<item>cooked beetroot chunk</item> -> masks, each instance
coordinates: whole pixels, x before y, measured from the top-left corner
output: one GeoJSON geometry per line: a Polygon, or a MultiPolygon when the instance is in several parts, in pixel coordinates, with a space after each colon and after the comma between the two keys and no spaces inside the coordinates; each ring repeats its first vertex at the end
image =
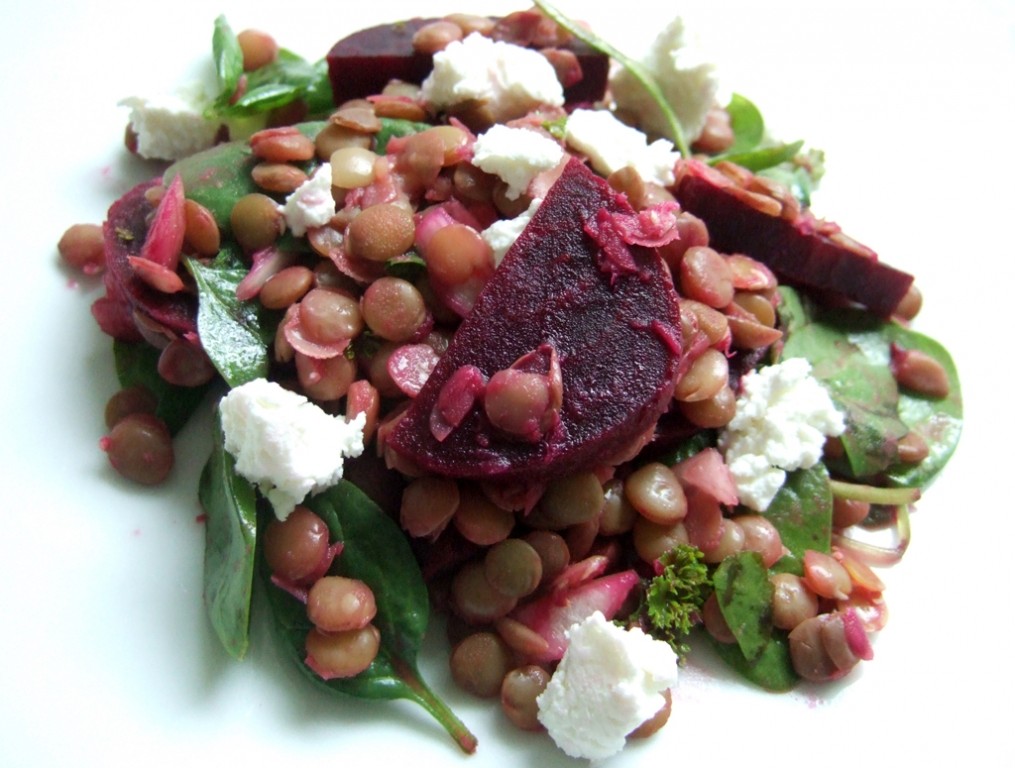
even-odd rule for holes
{"type": "Polygon", "coordinates": [[[617,456],[651,429],[671,398],[681,350],[677,297],[667,270],[655,251],[634,245],[630,249],[636,272],[618,275],[600,269],[598,247],[583,226],[603,208],[610,212],[631,212],[627,202],[578,160],[573,158],[486,287],[427,382],[388,440],[391,447],[430,472],[451,476],[526,483],[593,468],[617,456]],[[431,415],[445,384],[464,366],[475,366],[487,379],[546,344],[556,352],[562,380],[562,398],[558,422],[537,443],[509,437],[493,429],[478,401],[440,442],[431,431],[431,415]]]}
{"type": "Polygon", "coordinates": [[[862,246],[853,249],[830,238],[828,234],[838,230],[834,225],[819,221],[806,211],[791,220],[762,212],[740,197],[735,184],[723,174],[696,160],[684,160],[679,163],[675,193],[682,209],[704,220],[708,228],[710,246],[728,253],[744,253],[766,264],[784,280],[804,287],[824,291],[863,305],[876,315],[887,317],[893,313],[913,282],[913,276],[878,261],[875,253],[862,246]]]}
{"type": "MultiPolygon", "coordinates": [[[[391,79],[420,84],[433,68],[433,55],[420,53],[413,49],[412,38],[417,30],[434,19],[413,18],[405,21],[381,25],[361,30],[337,42],[326,56],[334,102],[340,104],[347,100],[379,94],[391,79]]],[[[580,41],[574,39],[565,48],[575,54],[582,73],[581,79],[564,87],[565,103],[569,105],[593,102],[602,98],[605,92],[609,65],[608,57],[595,51],[580,41]]]]}
{"type": "Polygon", "coordinates": [[[111,205],[103,227],[107,268],[104,277],[106,295],[93,303],[92,312],[103,331],[123,341],[138,341],[142,336],[136,324],[143,322],[148,330],[163,327],[178,336],[196,332],[196,298],[186,293],[163,293],[151,287],[138,277],[130,262],[130,257],[139,257],[148,232],[147,217],[155,208],[144,196],[147,189],[162,182],[159,178],[138,185],[111,205]]]}

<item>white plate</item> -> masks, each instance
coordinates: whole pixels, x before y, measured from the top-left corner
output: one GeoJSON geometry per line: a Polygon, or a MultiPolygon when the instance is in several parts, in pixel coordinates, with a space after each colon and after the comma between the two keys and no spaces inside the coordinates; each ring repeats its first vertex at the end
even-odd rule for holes
{"type": "MultiPolygon", "coordinates": [[[[57,265],[55,242],[71,222],[100,222],[113,198],[156,170],[124,155],[122,97],[164,91],[186,81],[209,56],[213,18],[224,11],[235,28],[261,27],[307,58],[320,57],[343,32],[374,22],[461,9],[466,3],[374,3],[353,11],[341,3],[291,5],[236,0],[84,4],[36,0],[7,11],[0,51],[5,242],[2,253],[6,290],[2,420],[3,532],[0,541],[0,763],[6,766],[233,765],[278,765],[287,760],[367,766],[407,757],[417,765],[572,765],[545,737],[515,733],[492,703],[472,701],[451,686],[439,636],[430,639],[423,670],[480,737],[479,753],[466,760],[432,721],[411,705],[330,700],[308,689],[293,670],[279,664],[259,623],[249,659],[232,663],[215,644],[201,605],[203,531],[195,495],[196,474],[209,446],[205,423],[192,426],[179,439],[180,468],[166,487],[143,491],[116,478],[98,449],[104,401],[115,390],[109,343],[88,316],[99,287],[75,279],[57,265]]],[[[843,683],[776,696],[748,688],[699,649],[678,686],[672,720],[659,736],[627,750],[609,765],[751,761],[758,766],[796,760],[887,765],[921,758],[996,766],[1014,755],[994,693],[1011,691],[1009,566],[1005,565],[1013,536],[1007,453],[1013,423],[1009,402],[1012,202],[1011,124],[1015,28],[1011,5],[997,0],[957,3],[799,2],[685,4],[726,75],[726,85],[755,99],[780,135],[826,149],[828,172],[815,207],[895,265],[916,273],[927,303],[916,327],[944,341],[959,363],[966,398],[967,428],[955,459],[913,516],[913,545],[903,564],[884,573],[892,620],[875,642],[876,658],[843,683]]],[[[664,21],[647,1],[590,9],[564,2],[616,40],[643,40],[664,21]]],[[[486,2],[468,9],[502,13],[525,4],[486,2]]]]}

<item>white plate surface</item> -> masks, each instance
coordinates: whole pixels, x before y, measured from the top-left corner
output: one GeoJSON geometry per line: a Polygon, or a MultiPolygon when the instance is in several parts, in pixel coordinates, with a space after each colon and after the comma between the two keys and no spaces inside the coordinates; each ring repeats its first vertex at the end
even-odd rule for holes
{"type": "MultiPolygon", "coordinates": [[[[126,117],[116,101],[130,95],[159,93],[187,81],[209,58],[213,18],[223,11],[236,29],[259,26],[308,59],[322,56],[341,34],[374,22],[461,10],[465,2],[303,3],[180,0],[171,4],[35,0],[6,10],[0,47],[3,167],[5,342],[0,442],[3,497],[0,544],[0,766],[245,765],[381,765],[399,758],[420,766],[574,765],[544,737],[514,733],[493,704],[469,699],[451,686],[439,636],[430,638],[423,670],[481,738],[477,755],[462,757],[438,727],[411,705],[330,700],[308,689],[294,671],[280,665],[259,623],[248,660],[233,663],[217,648],[201,605],[203,529],[197,520],[196,476],[209,444],[206,423],[194,425],[179,438],[180,467],[166,487],[142,491],[116,478],[98,449],[104,401],[115,389],[110,347],[88,315],[99,288],[59,268],[54,244],[72,222],[101,222],[111,200],[156,170],[124,155],[121,140],[126,117]]],[[[1015,284],[1012,244],[1012,143],[1015,30],[1013,6],[1002,0],[946,2],[683,2],[697,31],[714,52],[728,87],[756,100],[779,135],[826,149],[828,170],[815,209],[879,251],[884,260],[915,273],[926,300],[916,327],[946,343],[958,362],[966,399],[966,429],[956,458],[913,515],[913,546],[902,564],[884,573],[892,620],[875,642],[875,659],[842,683],[775,696],[745,687],[701,648],[680,680],[671,721],[661,735],[627,750],[608,765],[780,764],[811,759],[826,765],[1013,764],[1008,701],[1012,689],[1010,553],[1013,535],[1010,477],[1011,293],[1015,284]]],[[[666,20],[655,3],[592,4],[563,2],[617,41],[643,41],[666,20]]],[[[484,1],[467,9],[501,14],[525,4],[484,1]]]]}

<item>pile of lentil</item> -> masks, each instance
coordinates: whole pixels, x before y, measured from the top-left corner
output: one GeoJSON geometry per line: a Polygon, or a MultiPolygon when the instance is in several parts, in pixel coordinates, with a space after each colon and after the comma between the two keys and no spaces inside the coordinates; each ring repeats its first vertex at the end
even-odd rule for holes
{"type": "MultiPolygon", "coordinates": [[[[509,197],[506,182],[470,163],[472,145],[488,118],[479,112],[433,115],[419,97],[419,86],[394,80],[379,94],[341,104],[320,127],[275,124],[248,137],[255,191],[234,201],[225,232],[211,211],[192,199],[182,199],[179,255],[212,260],[230,237],[251,267],[240,297],[281,315],[271,349],[271,377],[333,413],[366,414],[364,442],[385,467],[391,510],[415,547],[434,602],[448,617],[451,674],[458,685],[475,696],[499,699],[506,717],[521,729],[540,730],[536,702],[555,666],[545,637],[519,619],[520,608],[627,568],[651,579],[662,556],[678,545],[694,544],[711,567],[740,552],[756,552],[769,569],[786,553],[778,529],[767,517],[725,502],[713,517],[723,490],[702,487],[696,461],[722,461],[715,450],[673,460],[646,438],[619,460],[526,491],[423,473],[385,441],[445,350],[458,324],[496,268],[493,250],[481,234],[488,224],[525,213],[536,190],[548,190],[561,167],[537,176],[526,195],[509,197]],[[324,167],[338,211],[327,224],[289,233],[283,204],[324,167]],[[386,140],[384,152],[376,152],[385,119],[429,123],[431,127],[386,140]],[[304,246],[277,248],[286,234],[304,246]]],[[[680,296],[683,355],[667,419],[684,438],[721,429],[735,416],[739,379],[781,343],[779,282],[768,266],[744,254],[716,251],[703,220],[679,210],[674,221],[677,236],[658,249],[680,296]]],[[[844,546],[807,552],[802,573],[772,573],[771,623],[789,634],[794,668],[805,680],[836,680],[869,654],[865,636],[885,626],[884,584],[860,557],[844,546]]],[[[354,676],[368,667],[379,649],[374,596],[366,583],[327,573],[342,544],[329,540],[327,525],[307,507],[300,506],[284,521],[273,521],[265,532],[264,551],[276,584],[303,599],[315,628],[306,639],[308,664],[323,678],[354,676]]],[[[116,471],[144,485],[162,482],[173,469],[171,429],[155,415],[156,401],[142,386],[115,393],[105,410],[109,434],[100,441],[116,471]]],[[[491,374],[484,407],[497,428],[518,438],[560,406],[553,376],[518,376],[491,374]]],[[[142,337],[158,351],[158,374],[175,386],[199,388],[219,376],[198,339],[139,319],[142,337]]],[[[788,189],[729,162],[715,165],[757,210],[792,220],[801,204],[788,189]]],[[[488,18],[456,14],[421,27],[413,40],[419,51],[433,53],[473,32],[505,38],[510,27],[488,18]]],[[[901,385],[937,398],[948,395],[948,375],[932,357],[900,349],[894,369],[901,385]]],[[[68,265],[94,275],[107,265],[101,227],[75,225],[60,239],[59,252],[68,265]]],[[[671,191],[625,167],[606,179],[638,212],[675,202],[671,191]]],[[[157,292],[191,294],[194,282],[184,269],[137,261],[134,274],[157,292]]],[[[728,114],[717,105],[692,148],[702,156],[721,154],[734,142],[728,114]]],[[[279,48],[270,35],[249,29],[238,36],[248,70],[273,61],[279,48]]],[[[834,502],[833,538],[866,521],[872,503],[837,495],[834,502]]],[[[736,642],[712,593],[695,618],[719,644],[736,642]]],[[[549,108],[508,121],[553,138],[549,125],[565,116],[563,109],[549,108]]],[[[154,184],[146,190],[153,232],[175,192],[171,184],[154,184]]],[[[902,438],[900,455],[915,466],[927,455],[927,444],[914,432],[902,438]]],[[[920,308],[915,288],[899,307],[899,320],[910,321],[920,308]]],[[[632,735],[648,735],[666,723],[669,706],[632,735]]],[[[637,624],[637,593],[616,617],[637,624]]],[[[283,124],[301,115],[290,109],[272,118],[283,124]]],[[[843,451],[833,438],[825,450],[832,457],[843,451]]]]}

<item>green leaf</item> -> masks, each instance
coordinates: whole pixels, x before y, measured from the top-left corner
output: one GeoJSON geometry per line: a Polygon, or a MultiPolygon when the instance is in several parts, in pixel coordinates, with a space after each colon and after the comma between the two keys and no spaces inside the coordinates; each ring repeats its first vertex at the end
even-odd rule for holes
{"type": "Polygon", "coordinates": [[[145,342],[134,343],[114,340],[113,348],[116,373],[121,387],[143,386],[156,397],[157,403],[155,415],[164,421],[171,434],[176,434],[187,422],[201,404],[212,384],[195,387],[182,387],[169,384],[158,372],[157,368],[160,351],[145,342]]]}
{"type": "Polygon", "coordinates": [[[774,146],[759,148],[739,153],[724,154],[711,159],[713,163],[722,160],[734,163],[754,172],[762,171],[793,159],[799,153],[803,146],[803,140],[787,144],[779,144],[774,146]]]}
{"type": "Polygon", "coordinates": [[[226,104],[236,90],[243,72],[243,55],[237,39],[225,17],[221,15],[215,19],[212,41],[213,58],[219,87],[219,95],[216,100],[216,104],[226,104]]]}
{"type": "Polygon", "coordinates": [[[475,749],[475,738],[445,704],[429,688],[419,674],[416,660],[429,617],[429,598],[420,570],[407,541],[398,525],[352,483],[344,481],[323,493],[312,497],[305,503],[327,523],[333,541],[343,541],[343,548],[332,571],[364,581],[374,592],[377,610],[374,622],[380,633],[381,643],[378,656],[367,670],[354,678],[323,680],[304,663],[306,636],[311,627],[304,605],[290,594],[268,583],[268,592],[279,640],[288,655],[311,682],[329,692],[369,699],[407,699],[420,705],[442,725],[463,750],[470,752],[475,749]]]}
{"type": "Polygon", "coordinates": [[[774,589],[768,577],[768,570],[764,565],[759,554],[754,552],[743,552],[726,557],[720,564],[713,575],[714,593],[720,610],[734,636],[743,655],[749,661],[754,661],[760,657],[772,636],[771,603],[774,589]]]}
{"type": "Polygon", "coordinates": [[[726,109],[730,119],[730,123],[734,136],[734,144],[723,154],[734,155],[745,153],[758,147],[764,138],[765,125],[761,112],[755,104],[740,94],[734,93],[726,109]]]}
{"type": "Polygon", "coordinates": [[[753,661],[748,661],[736,643],[722,644],[713,639],[712,644],[720,658],[747,680],[767,690],[775,692],[784,692],[793,689],[800,680],[792,665],[787,636],[782,632],[776,631],[753,661]]]}
{"type": "Polygon", "coordinates": [[[240,99],[222,110],[220,114],[227,116],[244,116],[262,113],[291,103],[299,98],[302,92],[298,86],[280,83],[269,83],[254,88],[248,89],[240,99]]]}
{"type": "Polygon", "coordinates": [[[642,611],[649,624],[649,631],[652,636],[668,643],[682,661],[691,650],[686,642],[711,588],[711,580],[700,550],[690,545],[679,544],[658,558],[662,570],[649,583],[646,589],[642,611]]]}
{"type": "Polygon", "coordinates": [[[791,289],[783,287],[780,315],[788,327],[782,357],[803,357],[810,360],[815,376],[828,388],[833,398],[846,414],[847,430],[842,439],[848,461],[841,469],[857,479],[886,476],[889,482],[900,486],[925,488],[939,474],[954,452],[961,433],[963,410],[960,381],[953,360],[945,348],[934,340],[894,322],[878,319],[861,310],[845,309],[822,311],[807,304],[791,289]],[[893,344],[927,353],[944,367],[950,382],[949,395],[941,400],[898,389],[890,368],[891,348],[893,344]],[[912,429],[928,442],[930,453],[924,460],[912,466],[898,462],[897,441],[912,429]]]}
{"type": "Polygon", "coordinates": [[[256,301],[240,301],[236,295],[237,287],[247,273],[247,268],[240,266],[207,265],[190,257],[184,261],[198,287],[199,299],[197,323],[202,344],[211,361],[230,387],[235,387],[254,379],[267,376],[270,364],[269,352],[277,323],[272,322],[268,312],[256,301]]]}
{"type": "MultiPolygon", "coordinates": [[[[826,553],[830,552],[831,542],[833,502],[828,471],[820,462],[812,468],[798,470],[788,474],[786,481],[764,513],[765,517],[773,523],[779,532],[783,544],[790,552],[789,556],[801,562],[805,551],[810,549],[826,553]]],[[[790,570],[788,563],[781,563],[780,570],[790,570]]]]}
{"type": "MultiPolygon", "coordinates": [[[[167,185],[178,173],[183,183],[186,197],[206,207],[213,215],[224,238],[231,234],[230,215],[233,207],[240,198],[250,193],[261,192],[251,177],[251,169],[260,161],[251,154],[249,144],[245,141],[234,141],[220,144],[174,163],[166,170],[163,179],[167,185]]],[[[325,124],[319,121],[298,124],[296,128],[313,139],[325,124]]]]}
{"type": "Polygon", "coordinates": [[[235,472],[233,457],[226,452],[219,419],[215,418],[213,451],[202,471],[199,486],[199,498],[206,516],[206,538],[204,564],[204,601],[212,627],[226,651],[235,659],[242,659],[248,649],[257,524],[256,494],[252,485],[235,472]]]}
{"type": "Polygon", "coordinates": [[[406,136],[426,130],[433,127],[428,123],[392,118],[381,118],[381,128],[375,136],[374,143],[374,151],[379,155],[385,154],[388,143],[392,138],[406,136]]]}

